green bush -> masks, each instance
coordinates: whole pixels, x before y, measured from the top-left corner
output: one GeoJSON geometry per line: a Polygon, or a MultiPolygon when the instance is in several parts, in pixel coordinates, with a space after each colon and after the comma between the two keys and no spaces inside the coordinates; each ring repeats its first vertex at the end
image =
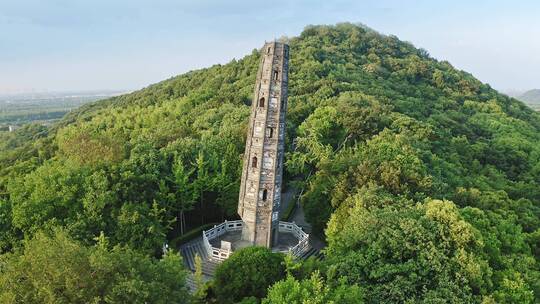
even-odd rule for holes
{"type": "Polygon", "coordinates": [[[235,252],[216,269],[214,281],[214,291],[219,303],[235,303],[247,297],[265,298],[268,287],[285,277],[284,255],[277,253],[272,253],[269,249],[261,247],[248,247],[235,252]]]}

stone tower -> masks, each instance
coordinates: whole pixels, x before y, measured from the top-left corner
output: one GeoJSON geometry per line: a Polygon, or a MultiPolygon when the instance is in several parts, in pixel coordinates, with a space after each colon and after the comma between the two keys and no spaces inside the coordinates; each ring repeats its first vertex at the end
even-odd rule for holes
{"type": "Polygon", "coordinates": [[[279,211],[281,200],[281,192],[284,146],[285,126],[285,116],[287,105],[288,73],[288,52],[289,48],[287,44],[276,42],[265,43],[262,50],[259,68],[257,75],[245,150],[238,208],[238,212],[244,223],[241,239],[254,245],[270,247],[277,242],[279,223],[279,211]]]}

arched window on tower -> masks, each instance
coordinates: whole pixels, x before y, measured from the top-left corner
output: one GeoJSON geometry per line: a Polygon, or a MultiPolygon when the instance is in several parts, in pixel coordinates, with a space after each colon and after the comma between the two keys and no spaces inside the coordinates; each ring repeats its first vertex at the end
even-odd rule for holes
{"type": "Polygon", "coordinates": [[[274,70],[273,78],[274,80],[278,80],[279,73],[278,70],[274,70]]]}
{"type": "Polygon", "coordinates": [[[272,138],[273,136],[273,128],[271,127],[267,127],[266,131],[266,135],[268,138],[272,138]]]}
{"type": "Polygon", "coordinates": [[[262,200],[265,201],[267,200],[267,196],[268,192],[266,188],[265,190],[264,188],[262,196],[262,200]]]}
{"type": "Polygon", "coordinates": [[[252,166],[253,168],[257,168],[257,164],[258,162],[257,157],[253,157],[252,160],[252,166]]]}
{"type": "Polygon", "coordinates": [[[280,103],[280,110],[283,110],[284,106],[284,98],[281,98],[280,103]]]}
{"type": "Polygon", "coordinates": [[[264,107],[265,105],[265,99],[263,96],[261,99],[260,97],[259,103],[259,107],[264,107]]]}
{"type": "Polygon", "coordinates": [[[268,47],[267,52],[269,54],[271,50],[271,47],[268,47]]]}

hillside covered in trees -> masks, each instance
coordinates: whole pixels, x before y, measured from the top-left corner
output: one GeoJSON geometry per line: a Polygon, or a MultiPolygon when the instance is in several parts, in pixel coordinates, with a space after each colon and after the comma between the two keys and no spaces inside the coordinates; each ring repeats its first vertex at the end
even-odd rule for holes
{"type": "MultiPolygon", "coordinates": [[[[309,261],[300,264],[284,260],[283,279],[247,296],[245,303],[332,303],[532,303],[540,301],[540,115],[516,100],[501,94],[447,62],[432,59],[427,52],[392,36],[384,36],[362,26],[343,24],[332,26],[308,26],[299,37],[289,38],[290,51],[289,102],[287,121],[286,181],[301,180],[305,191],[301,200],[308,220],[328,245],[323,262],[309,261]]],[[[185,274],[178,256],[173,253],[161,257],[162,244],[199,225],[235,218],[241,162],[259,54],[256,50],[240,60],[180,75],[131,94],[89,104],[71,113],[51,128],[29,125],[11,133],[0,133],[0,300],[7,303],[161,303],[188,302],[182,282],[185,274]],[[152,292],[163,289],[162,298],[152,292]]],[[[219,286],[212,286],[203,300],[220,294],[219,286]]],[[[232,296],[224,302],[241,301],[232,296]]],[[[217,270],[227,279],[226,270],[217,270]]]]}

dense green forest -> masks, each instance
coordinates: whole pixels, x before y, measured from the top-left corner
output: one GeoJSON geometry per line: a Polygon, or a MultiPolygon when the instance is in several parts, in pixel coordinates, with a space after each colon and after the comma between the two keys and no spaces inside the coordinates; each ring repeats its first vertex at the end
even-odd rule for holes
{"type": "MultiPolygon", "coordinates": [[[[385,36],[360,25],[341,24],[334,26],[308,26],[299,37],[287,38],[290,48],[289,102],[287,120],[286,180],[300,179],[305,190],[301,202],[315,233],[328,242],[324,260],[300,263],[256,250],[241,251],[245,265],[232,257],[216,272],[216,279],[192,301],[226,303],[321,303],[534,303],[540,300],[540,115],[516,100],[503,95],[447,62],[432,59],[427,52],[393,36],[385,36]],[[275,263],[277,267],[260,267],[265,263],[275,263]],[[229,282],[237,288],[227,288],[221,282],[229,282]]],[[[133,93],[85,105],[50,128],[30,125],[0,137],[0,301],[10,303],[187,303],[180,258],[175,252],[161,256],[162,244],[204,223],[236,218],[236,208],[247,121],[260,54],[256,49],[247,57],[169,79],[133,93]],[[165,290],[159,301],[154,293],[158,288],[165,290]]]]}

